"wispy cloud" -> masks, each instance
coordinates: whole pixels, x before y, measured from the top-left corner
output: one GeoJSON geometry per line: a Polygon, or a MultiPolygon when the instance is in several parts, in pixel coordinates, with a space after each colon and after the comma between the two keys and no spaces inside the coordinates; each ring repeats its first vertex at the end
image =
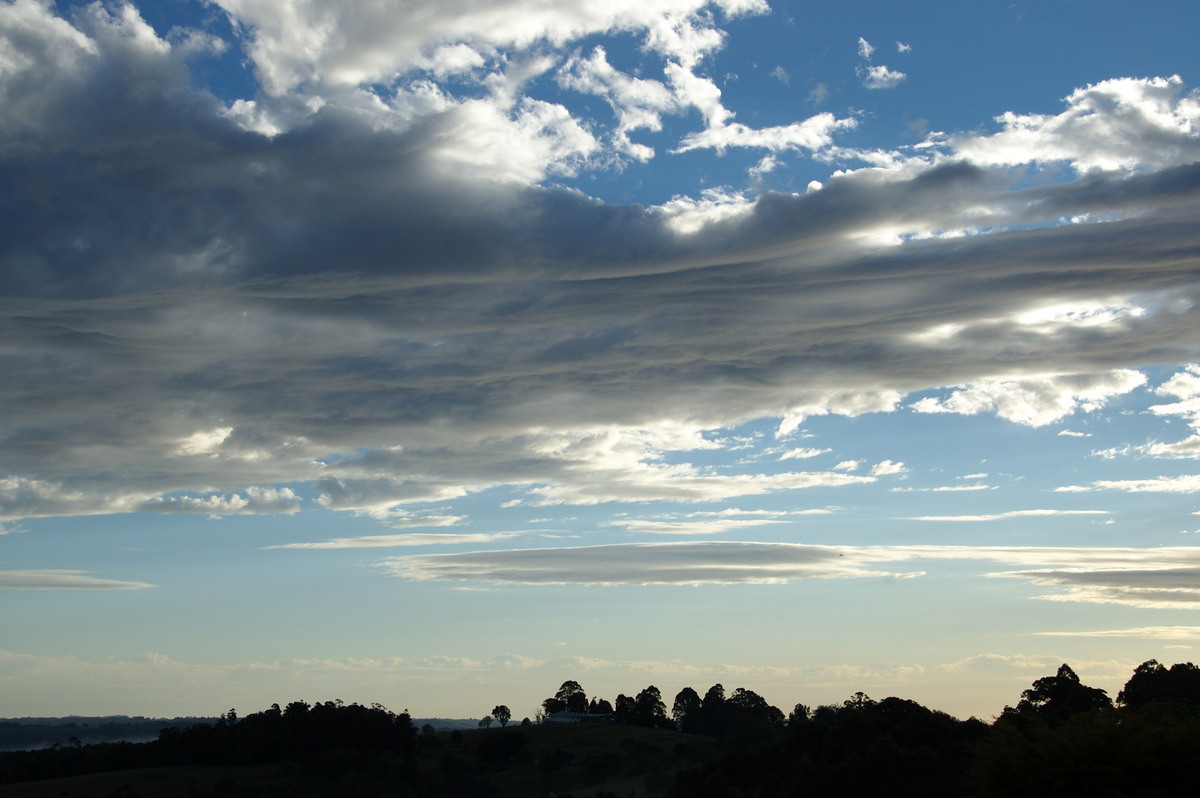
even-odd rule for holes
{"type": "Polygon", "coordinates": [[[408,533],[388,535],[365,536],[352,538],[340,538],[317,542],[302,542],[264,547],[268,549],[331,549],[409,547],[436,545],[482,544],[532,534],[525,532],[502,532],[498,533],[408,533]]]}
{"type": "Polygon", "coordinates": [[[1102,510],[1065,510],[1043,509],[1032,509],[1030,510],[1019,510],[993,514],[963,515],[929,516],[920,516],[914,517],[908,520],[947,522],[986,522],[1016,518],[1033,517],[1074,516],[1085,516],[1108,515],[1110,511],[1102,510]]]}
{"type": "Polygon", "coordinates": [[[1130,637],[1135,638],[1177,640],[1200,638],[1200,627],[1194,626],[1153,626],[1114,630],[1057,632],[1037,632],[1038,635],[1047,636],[1070,637],[1116,637],[1121,638],[1130,637]]]}
{"type": "Polygon", "coordinates": [[[1088,485],[1059,486],[1055,490],[1061,492],[1083,492],[1108,490],[1137,493],[1192,493],[1200,491],[1200,475],[1183,475],[1171,477],[1161,477],[1149,479],[1113,480],[1098,480],[1088,485]]]}
{"type": "Polygon", "coordinates": [[[154,587],[150,584],[137,582],[112,580],[89,576],[87,571],[69,570],[0,570],[0,590],[137,590],[154,587]]]}

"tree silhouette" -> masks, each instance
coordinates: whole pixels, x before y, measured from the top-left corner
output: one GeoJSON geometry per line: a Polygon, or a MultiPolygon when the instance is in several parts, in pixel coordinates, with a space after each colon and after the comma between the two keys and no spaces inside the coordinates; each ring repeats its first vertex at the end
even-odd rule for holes
{"type": "Polygon", "coordinates": [[[562,702],[567,711],[582,713],[586,713],[588,709],[587,696],[580,684],[573,680],[563,682],[554,698],[562,702]]]}
{"type": "Polygon", "coordinates": [[[1191,663],[1178,663],[1168,668],[1152,659],[1138,666],[1116,699],[1121,706],[1133,709],[1140,709],[1151,704],[1170,704],[1200,706],[1200,668],[1191,663]]]}
{"type": "Polygon", "coordinates": [[[679,730],[688,733],[696,733],[700,731],[702,724],[702,700],[693,688],[685,687],[675,696],[671,714],[679,730]]]}
{"type": "Polygon", "coordinates": [[[637,725],[662,728],[671,724],[667,718],[665,705],[662,700],[661,693],[657,687],[650,685],[637,695],[634,700],[634,718],[632,722],[637,725]]]}
{"type": "Polygon", "coordinates": [[[498,705],[493,708],[491,715],[499,722],[502,728],[505,727],[511,718],[511,712],[507,706],[503,705],[498,705]]]}
{"type": "MultiPolygon", "coordinates": [[[[1064,663],[1058,670],[1055,676],[1041,678],[1035,681],[1030,689],[1025,690],[1015,710],[1017,714],[1033,714],[1051,723],[1062,722],[1074,715],[1094,710],[1110,709],[1113,703],[1104,690],[1083,685],[1071,667],[1064,663]]],[[[1010,709],[1006,707],[1005,712],[1009,713],[1010,709]]]]}

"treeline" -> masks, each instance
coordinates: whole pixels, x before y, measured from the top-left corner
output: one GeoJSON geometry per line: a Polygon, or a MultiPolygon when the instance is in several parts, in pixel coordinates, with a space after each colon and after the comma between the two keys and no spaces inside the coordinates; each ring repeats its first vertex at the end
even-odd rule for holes
{"type": "Polygon", "coordinates": [[[0,753],[0,783],[6,783],[115,770],[176,765],[244,765],[294,761],[303,763],[310,776],[334,778],[352,770],[387,771],[393,775],[411,770],[417,733],[407,713],[396,714],[379,705],[365,706],[334,701],[314,704],[299,701],[239,718],[233,709],[213,723],[201,723],[185,728],[163,728],[155,741],[144,743],[108,743],[62,746],[49,749],[0,753]]]}
{"type": "Polygon", "coordinates": [[[893,796],[1006,798],[1010,796],[1167,797],[1193,794],[1200,761],[1200,668],[1188,663],[1166,667],[1152,659],[1138,667],[1114,703],[1104,690],[1083,685],[1070,667],[1064,663],[1055,675],[1039,679],[990,725],[975,719],[961,720],[894,696],[876,702],[860,692],[839,706],[796,707],[779,735],[736,738],[721,754],[700,767],[681,773],[668,798],[823,796],[893,796]]]}
{"type": "MultiPolygon", "coordinates": [[[[1167,667],[1152,659],[1138,667],[1114,701],[1104,690],[1084,685],[1068,664],[1037,680],[992,722],[962,720],[895,696],[876,701],[860,691],[838,705],[795,706],[787,716],[751,690],[713,685],[702,696],[690,687],[678,692],[669,711],[657,687],[611,701],[587,697],[579,683],[570,680],[542,704],[539,720],[552,721],[559,712],[592,715],[602,728],[582,736],[522,721],[521,728],[440,735],[430,725],[418,733],[407,713],[396,714],[378,705],[295,702],[239,718],[232,709],[214,722],[163,730],[155,742],[63,746],[54,749],[0,753],[0,783],[105,771],[173,765],[242,765],[281,763],[289,781],[273,787],[242,788],[238,795],[314,796],[356,794],[409,798],[488,794],[525,795],[511,784],[535,785],[541,794],[602,785],[638,772],[654,778],[637,791],[677,798],[920,796],[927,798],[967,796],[1175,796],[1193,794],[1196,773],[1200,772],[1200,669],[1188,662],[1167,667]],[[647,728],[620,732],[620,724],[647,728]]],[[[502,704],[493,710],[506,726],[509,712],[502,704]]]]}
{"type": "Polygon", "coordinates": [[[753,691],[740,687],[727,697],[724,686],[718,683],[708,689],[703,698],[691,687],[685,687],[676,695],[669,716],[660,690],[652,685],[631,697],[620,693],[612,704],[605,699],[589,698],[577,681],[569,680],[562,684],[554,696],[543,700],[539,720],[551,722],[558,713],[568,712],[605,717],[615,723],[681,731],[687,733],[721,737],[731,733],[739,734],[783,727],[786,720],[782,712],[753,691]]]}

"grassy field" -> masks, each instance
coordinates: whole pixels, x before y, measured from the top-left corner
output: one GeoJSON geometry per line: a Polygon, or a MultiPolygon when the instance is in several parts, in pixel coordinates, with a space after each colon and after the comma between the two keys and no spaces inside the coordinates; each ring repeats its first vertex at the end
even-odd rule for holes
{"type": "Polygon", "coordinates": [[[206,796],[219,795],[233,784],[257,787],[285,788],[289,779],[281,765],[257,765],[253,766],[203,767],[189,766],[152,768],[111,772],[19,783],[0,786],[0,798],[111,798],[192,798],[197,795],[206,796]]]}

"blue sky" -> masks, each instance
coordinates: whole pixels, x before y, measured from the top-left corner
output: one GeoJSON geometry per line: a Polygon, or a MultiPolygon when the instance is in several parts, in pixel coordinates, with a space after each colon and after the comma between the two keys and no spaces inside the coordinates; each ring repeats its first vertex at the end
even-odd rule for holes
{"type": "Polygon", "coordinates": [[[567,678],[599,697],[716,684],[753,689],[781,708],[840,701],[857,690],[987,719],[1064,661],[1112,695],[1142,660],[1189,661],[1200,636],[1200,338],[1197,334],[1200,132],[1195,3],[808,3],[678,0],[623,2],[315,2],[272,0],[77,5],[22,0],[0,3],[0,431],[0,715],[215,713],[301,699],[376,702],[422,715],[476,716],[503,702],[522,718],[567,678]]]}

